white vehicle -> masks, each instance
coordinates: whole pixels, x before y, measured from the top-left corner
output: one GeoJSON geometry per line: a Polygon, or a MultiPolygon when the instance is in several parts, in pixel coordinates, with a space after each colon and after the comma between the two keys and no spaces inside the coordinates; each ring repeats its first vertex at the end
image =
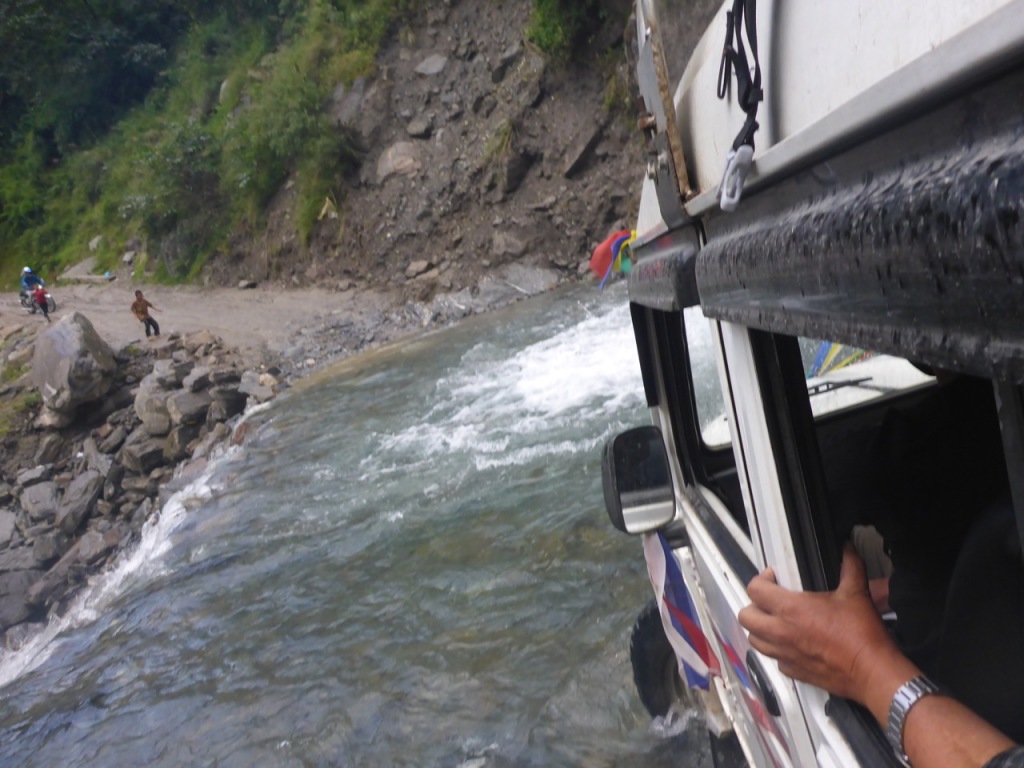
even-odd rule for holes
{"type": "Polygon", "coordinates": [[[874,528],[881,532],[892,560],[890,628],[903,649],[940,685],[1013,738],[1024,743],[1024,161],[1024,3],[1019,0],[784,2],[737,0],[723,6],[683,71],[672,71],[664,29],[685,10],[671,0],[637,0],[638,68],[650,154],[632,251],[629,294],[645,393],[654,424],[620,434],[606,445],[603,464],[605,503],[617,529],[641,536],[655,599],[638,617],[631,645],[639,694],[652,715],[662,714],[689,686],[705,712],[717,763],[737,756],[752,766],[899,766],[883,730],[858,706],[782,675],[774,661],[752,650],[736,615],[749,602],[744,585],[769,564],[786,588],[821,591],[836,587],[842,543],[874,528]]]}

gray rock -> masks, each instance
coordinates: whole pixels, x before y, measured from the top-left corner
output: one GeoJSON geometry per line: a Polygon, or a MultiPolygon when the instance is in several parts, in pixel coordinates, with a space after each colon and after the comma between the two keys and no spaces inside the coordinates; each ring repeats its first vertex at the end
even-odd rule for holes
{"type": "Polygon", "coordinates": [[[182,387],[191,392],[197,392],[210,386],[210,369],[204,366],[197,366],[186,376],[182,382],[182,387]]]}
{"type": "Polygon", "coordinates": [[[241,279],[238,284],[238,290],[249,290],[257,288],[258,284],[255,280],[241,279]]]}
{"type": "Polygon", "coordinates": [[[211,332],[207,330],[201,330],[187,335],[183,339],[183,345],[185,350],[190,354],[197,356],[208,354],[210,350],[220,345],[220,340],[211,332]]]}
{"type": "Polygon", "coordinates": [[[114,463],[113,457],[100,451],[95,441],[91,436],[86,438],[83,444],[82,451],[84,455],[87,467],[99,473],[104,479],[107,478],[114,463]]]}
{"type": "Polygon", "coordinates": [[[148,475],[133,475],[124,478],[121,482],[121,488],[127,493],[137,493],[143,496],[152,496],[156,491],[156,482],[148,475]]]}
{"type": "Polygon", "coordinates": [[[448,60],[445,56],[438,54],[433,54],[424,59],[415,69],[415,73],[426,76],[432,76],[440,74],[446,68],[448,60]]]}
{"type": "Polygon", "coordinates": [[[210,373],[210,379],[212,384],[217,386],[224,385],[236,384],[240,382],[242,373],[237,368],[224,366],[212,367],[210,373]]]}
{"type": "Polygon", "coordinates": [[[125,440],[127,432],[123,425],[117,425],[108,436],[99,443],[98,448],[102,453],[111,454],[115,453],[121,446],[125,440]]]}
{"type": "Polygon", "coordinates": [[[135,411],[147,433],[152,436],[159,436],[167,434],[171,427],[171,421],[167,406],[167,400],[171,393],[162,387],[154,375],[150,374],[143,379],[136,394],[134,405],[135,411]]]}
{"type": "Polygon", "coordinates": [[[30,570],[38,568],[38,563],[34,554],[33,548],[28,546],[22,546],[11,549],[0,551],[0,573],[5,573],[30,570]]]}
{"type": "Polygon", "coordinates": [[[181,386],[183,381],[196,365],[193,360],[176,360],[172,357],[171,359],[157,360],[154,364],[151,375],[155,378],[160,385],[166,389],[175,389],[181,386]]]}
{"type": "Polygon", "coordinates": [[[41,438],[37,449],[34,458],[37,464],[49,464],[56,461],[65,443],[64,438],[59,434],[51,432],[47,432],[41,438]]]}
{"type": "Polygon", "coordinates": [[[81,537],[79,544],[79,553],[78,558],[80,562],[91,565],[96,563],[112,551],[118,544],[120,537],[116,529],[112,529],[103,534],[97,531],[89,531],[81,537]]]}
{"type": "Polygon", "coordinates": [[[533,267],[517,263],[513,263],[502,268],[502,274],[509,284],[519,290],[522,294],[531,296],[546,292],[556,287],[560,281],[559,274],[555,270],[539,267],[533,267]]]}
{"type": "Polygon", "coordinates": [[[70,548],[70,540],[67,535],[58,530],[52,530],[36,537],[33,543],[32,552],[39,566],[48,565],[63,555],[70,548]]]}
{"type": "Polygon", "coordinates": [[[179,461],[188,455],[188,445],[199,436],[201,426],[197,424],[183,424],[171,430],[167,437],[164,455],[167,460],[171,462],[179,461]]]}
{"type": "Polygon", "coordinates": [[[238,386],[235,386],[219,386],[213,388],[209,391],[213,400],[211,406],[216,405],[222,409],[224,414],[224,421],[243,412],[245,407],[246,399],[245,393],[240,392],[238,386]]]}
{"type": "Polygon", "coordinates": [[[433,121],[427,116],[420,116],[415,118],[406,125],[406,133],[411,137],[424,139],[429,138],[433,130],[433,121]]]}
{"type": "Polygon", "coordinates": [[[118,456],[121,463],[127,469],[137,474],[147,474],[164,463],[164,440],[158,437],[149,436],[144,427],[140,427],[128,436],[118,456]]]}
{"type": "Polygon", "coordinates": [[[592,122],[586,123],[579,133],[574,139],[566,153],[564,166],[562,172],[565,177],[569,178],[584,170],[593,156],[594,150],[604,136],[608,118],[603,116],[596,116],[592,122]]]}
{"type": "Polygon", "coordinates": [[[477,96],[474,100],[471,105],[473,112],[478,114],[484,118],[488,118],[497,106],[497,101],[491,93],[486,93],[477,96]]]}
{"type": "Polygon", "coordinates": [[[16,526],[16,515],[12,512],[5,510],[0,510],[0,550],[7,547],[15,534],[16,526]]]}
{"type": "Polygon", "coordinates": [[[40,571],[28,570],[4,574],[0,575],[0,631],[5,631],[9,628],[26,620],[31,613],[31,608],[26,599],[27,594],[32,585],[43,575],[40,571]]]}
{"type": "Polygon", "coordinates": [[[26,602],[31,606],[41,606],[60,597],[66,591],[68,584],[68,575],[73,565],[77,562],[79,549],[79,542],[75,542],[72,546],[50,570],[32,584],[27,593],[26,602]]]}
{"type": "Polygon", "coordinates": [[[48,481],[30,486],[23,491],[20,498],[20,503],[32,522],[52,521],[56,513],[59,504],[58,487],[56,483],[48,481]]]}
{"type": "Polygon", "coordinates": [[[166,405],[173,426],[201,424],[205,422],[208,409],[213,397],[206,392],[181,391],[172,395],[167,400],[166,405]]]}
{"type": "Polygon", "coordinates": [[[238,388],[239,392],[246,395],[252,395],[260,386],[260,375],[253,371],[245,371],[242,375],[238,388]]]}
{"type": "Polygon", "coordinates": [[[69,536],[75,533],[82,521],[88,514],[101,494],[104,482],[104,477],[94,470],[88,470],[74,478],[65,491],[64,496],[55,518],[55,525],[69,536]]]}
{"type": "Polygon", "coordinates": [[[146,498],[141,502],[132,515],[130,525],[133,532],[137,533],[141,532],[142,528],[152,515],[154,510],[152,499],[146,498]]]}
{"type": "Polygon", "coordinates": [[[392,175],[414,176],[419,173],[422,165],[416,145],[410,142],[402,141],[394,144],[383,152],[377,162],[377,179],[380,184],[392,175]]]}
{"type": "Polygon", "coordinates": [[[11,501],[13,497],[10,485],[6,482],[0,481],[0,504],[6,504],[11,501]]]}
{"type": "Polygon", "coordinates": [[[410,263],[405,270],[405,276],[410,279],[414,278],[419,275],[425,273],[430,267],[428,260],[418,260],[410,263]]]}
{"type": "Polygon", "coordinates": [[[519,257],[525,253],[528,247],[526,242],[512,233],[499,231],[494,233],[492,237],[492,251],[497,257],[508,256],[519,257]]]}
{"type": "Polygon", "coordinates": [[[336,124],[343,127],[352,125],[359,115],[366,90],[366,78],[360,77],[353,82],[350,89],[346,89],[343,83],[336,87],[332,95],[332,105],[330,109],[330,116],[336,124]]]}
{"type": "Polygon", "coordinates": [[[53,466],[50,464],[41,464],[32,468],[24,470],[17,475],[16,479],[16,483],[22,487],[26,487],[51,479],[53,475],[53,466]]]}
{"type": "Polygon", "coordinates": [[[510,67],[516,63],[522,52],[521,44],[517,43],[505,50],[501,55],[491,74],[491,79],[494,84],[500,83],[506,76],[510,67]]]}
{"type": "Polygon", "coordinates": [[[47,408],[59,414],[72,414],[78,406],[96,401],[104,396],[112,387],[116,370],[116,362],[110,346],[99,337],[89,320],[78,312],[73,312],[54,324],[38,337],[33,358],[32,373],[33,384],[40,392],[47,408]]]}

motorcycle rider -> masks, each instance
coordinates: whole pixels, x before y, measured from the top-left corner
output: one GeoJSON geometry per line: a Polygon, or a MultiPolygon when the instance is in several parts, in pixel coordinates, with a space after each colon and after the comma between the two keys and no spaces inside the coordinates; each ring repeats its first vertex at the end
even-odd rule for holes
{"type": "Polygon", "coordinates": [[[40,277],[29,267],[25,266],[22,271],[20,297],[29,297],[37,286],[45,286],[45,281],[40,277]]]}

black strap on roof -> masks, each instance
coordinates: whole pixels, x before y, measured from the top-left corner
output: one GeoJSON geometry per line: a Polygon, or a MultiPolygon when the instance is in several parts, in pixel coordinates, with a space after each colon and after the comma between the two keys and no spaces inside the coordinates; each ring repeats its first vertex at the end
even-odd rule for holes
{"type": "Polygon", "coordinates": [[[759,126],[756,120],[758,105],[763,99],[762,79],[759,61],[756,25],[756,0],[733,0],[732,10],[727,13],[727,27],[717,86],[717,94],[720,99],[727,97],[733,71],[735,71],[737,83],[737,103],[746,115],[746,119],[732,146],[734,150],[744,145],[754,146],[753,138],[759,126]],[[754,63],[754,72],[752,77],[742,34],[745,29],[754,63]]]}

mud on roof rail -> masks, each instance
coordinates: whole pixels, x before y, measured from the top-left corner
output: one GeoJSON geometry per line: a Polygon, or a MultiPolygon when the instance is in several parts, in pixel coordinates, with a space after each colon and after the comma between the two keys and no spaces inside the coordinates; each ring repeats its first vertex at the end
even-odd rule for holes
{"type": "Polygon", "coordinates": [[[828,339],[980,375],[1024,382],[1024,118],[1019,109],[1019,95],[1024,87],[1024,71],[1018,71],[890,133],[853,149],[746,202],[740,213],[713,219],[706,224],[708,241],[697,259],[696,276],[702,307],[708,316],[774,332],[828,339]]]}

